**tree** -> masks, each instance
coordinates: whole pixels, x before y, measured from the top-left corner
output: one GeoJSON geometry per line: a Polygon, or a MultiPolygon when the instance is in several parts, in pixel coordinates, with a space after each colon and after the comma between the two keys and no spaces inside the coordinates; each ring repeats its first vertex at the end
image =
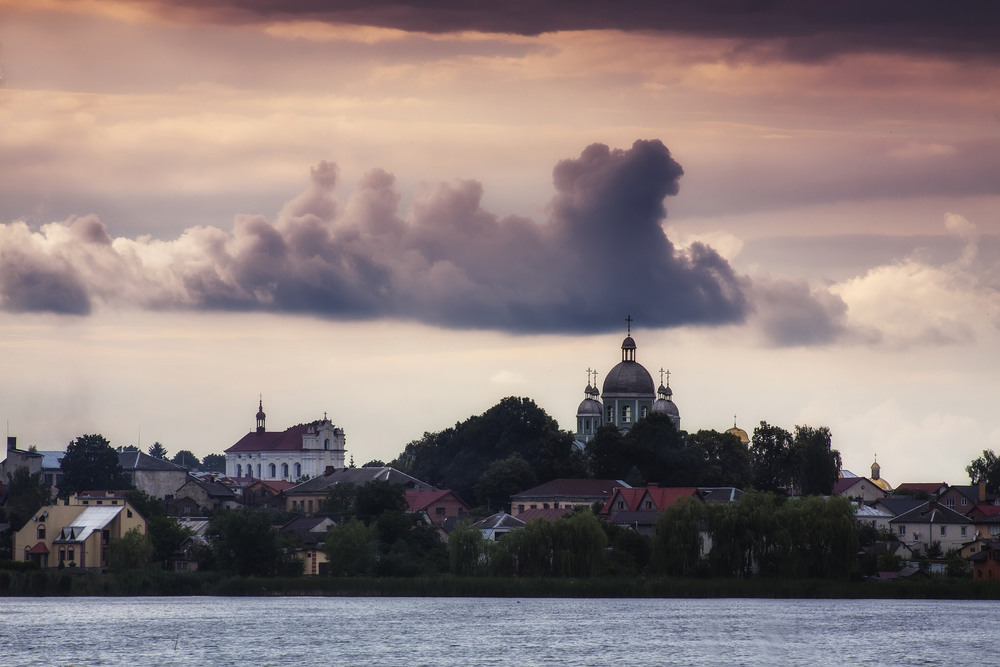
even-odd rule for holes
{"type": "Polygon", "coordinates": [[[513,454],[505,459],[493,461],[482,474],[474,487],[477,504],[499,509],[508,506],[510,501],[510,496],[524,490],[531,488],[537,484],[537,478],[531,466],[519,454],[513,454]]]}
{"type": "Polygon", "coordinates": [[[386,465],[382,460],[374,459],[362,465],[362,468],[377,467],[385,467],[386,465]]]}
{"type": "Polygon", "coordinates": [[[271,525],[271,517],[268,511],[241,509],[216,514],[211,520],[206,535],[210,538],[216,562],[221,569],[230,571],[240,576],[271,576],[277,572],[282,563],[283,555],[276,532],[271,525]]]}
{"type": "Polygon", "coordinates": [[[774,492],[784,492],[791,486],[793,475],[792,436],[788,431],[761,421],[759,426],[754,429],[750,447],[751,467],[754,479],[754,485],[757,489],[774,492]]]}
{"type": "Polygon", "coordinates": [[[188,450],[179,450],[171,460],[174,463],[188,469],[196,469],[200,467],[201,463],[198,457],[188,450]]]}
{"type": "Polygon", "coordinates": [[[225,473],[226,465],[226,457],[222,454],[210,454],[205,456],[201,463],[202,470],[213,472],[225,473]]]}
{"type": "Polygon", "coordinates": [[[108,566],[113,570],[119,571],[141,569],[148,567],[153,554],[153,546],[148,536],[138,527],[133,527],[121,537],[110,542],[106,550],[106,554],[108,566]]]}
{"type": "Polygon", "coordinates": [[[814,428],[807,426],[796,426],[792,447],[792,451],[797,481],[803,495],[830,495],[838,477],[841,466],[840,452],[831,448],[831,434],[827,427],[814,428]]]}
{"type": "Polygon", "coordinates": [[[154,442],[148,449],[148,454],[153,457],[159,459],[164,460],[168,460],[168,453],[166,449],[162,444],[158,442],[154,442]]]}
{"type": "Polygon", "coordinates": [[[15,469],[14,474],[8,473],[8,482],[6,491],[7,499],[6,505],[7,515],[7,520],[15,530],[20,530],[27,521],[42,507],[51,504],[52,500],[51,488],[43,482],[41,472],[31,474],[26,466],[15,469]]]}
{"type": "Polygon", "coordinates": [[[451,532],[448,537],[449,558],[450,572],[455,575],[464,576],[480,574],[484,567],[483,559],[486,552],[486,548],[481,530],[472,527],[468,521],[464,521],[451,532]]]}
{"type": "Polygon", "coordinates": [[[982,455],[973,461],[966,467],[966,471],[970,478],[971,484],[985,483],[986,491],[992,494],[996,494],[1000,493],[1000,458],[991,450],[983,450],[982,455]]]}
{"type": "Polygon", "coordinates": [[[120,453],[127,452],[136,452],[140,451],[137,446],[131,445],[127,445],[123,446],[117,446],[116,451],[120,453]]]}
{"type": "Polygon", "coordinates": [[[368,482],[357,491],[356,500],[356,509],[358,518],[368,524],[377,519],[386,512],[404,512],[407,508],[407,503],[405,497],[405,489],[401,484],[393,483],[383,480],[373,480],[368,482]]]}
{"type": "Polygon", "coordinates": [[[330,567],[331,574],[338,576],[365,576],[373,573],[378,558],[378,541],[376,526],[368,526],[356,519],[353,519],[348,523],[332,527],[327,533],[324,548],[330,567]]]}
{"type": "Polygon", "coordinates": [[[61,462],[63,481],[59,494],[64,498],[74,493],[90,490],[112,490],[132,488],[132,484],[121,468],[118,455],[104,436],[97,434],[82,435],[70,443],[61,462]]]}
{"type": "Polygon", "coordinates": [[[752,475],[749,450],[735,435],[714,430],[701,430],[685,438],[686,446],[700,449],[703,457],[699,484],[703,486],[730,486],[743,489],[751,485],[752,475]]]}
{"type": "Polygon", "coordinates": [[[332,486],[327,493],[319,508],[319,513],[329,517],[337,522],[342,523],[348,519],[354,517],[357,497],[357,486],[349,482],[342,482],[332,486]]]}

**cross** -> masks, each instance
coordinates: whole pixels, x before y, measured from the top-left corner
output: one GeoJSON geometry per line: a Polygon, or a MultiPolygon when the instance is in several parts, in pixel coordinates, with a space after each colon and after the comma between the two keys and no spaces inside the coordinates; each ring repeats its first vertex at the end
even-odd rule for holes
{"type": "Polygon", "coordinates": [[[592,370],[588,367],[587,371],[588,379],[588,387],[591,383],[591,376],[592,370]]]}
{"type": "Polygon", "coordinates": [[[327,413],[328,412],[324,411],[324,421],[327,421],[327,413]]]}
{"type": "Polygon", "coordinates": [[[627,335],[630,335],[630,327],[633,320],[629,314],[626,319],[627,325],[627,335]]]}

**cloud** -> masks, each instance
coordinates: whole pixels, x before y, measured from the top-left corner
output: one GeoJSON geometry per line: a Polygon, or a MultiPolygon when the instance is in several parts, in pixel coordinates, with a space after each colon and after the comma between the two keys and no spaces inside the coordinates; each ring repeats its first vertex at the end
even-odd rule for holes
{"type": "Polygon", "coordinates": [[[995,56],[1000,52],[1000,10],[992,0],[973,0],[956,9],[935,3],[914,3],[903,0],[888,0],[875,6],[863,0],[845,0],[835,3],[803,3],[796,0],[684,0],[670,3],[633,0],[611,3],[581,3],[570,0],[552,0],[542,3],[514,0],[500,4],[481,1],[450,0],[416,3],[394,0],[350,1],[333,3],[310,0],[179,0],[168,3],[157,0],[134,0],[139,4],[160,8],[161,13],[175,19],[182,17],[177,7],[184,5],[217,22],[268,24],[289,21],[312,21],[369,26],[425,33],[477,32],[531,35],[557,31],[610,29],[628,31],[653,31],[702,37],[732,38],[749,42],[733,53],[766,58],[771,51],[800,60],[813,60],[848,51],[889,50],[995,56]],[[756,42],[770,42],[766,49],[752,44],[756,42]]]}
{"type": "Polygon", "coordinates": [[[301,313],[337,319],[396,318],[455,328],[483,328],[516,332],[591,332],[612,329],[626,312],[647,328],[741,322],[748,308],[742,284],[727,261],[702,242],[678,250],[663,233],[664,198],[677,193],[683,170],[661,141],[636,141],[628,151],[593,143],[577,158],[560,161],[552,172],[556,191],[544,224],[522,217],[501,218],[482,208],[483,185],[471,180],[429,186],[416,197],[407,216],[398,215],[400,196],[393,175],[377,168],[365,175],[344,206],[334,196],[339,176],[335,165],[324,161],[312,169],[309,188],[284,206],[274,221],[255,215],[238,216],[230,232],[207,226],[190,228],[174,240],[111,238],[98,218],[90,217],[45,225],[36,233],[20,222],[2,227],[4,260],[0,283],[0,303],[5,310],[88,314],[93,302],[161,309],[229,310],[301,313]]]}
{"type": "Polygon", "coordinates": [[[754,279],[752,286],[752,300],[754,307],[753,323],[759,327],[769,345],[780,347],[823,345],[838,341],[848,333],[847,318],[847,306],[842,298],[824,289],[813,290],[805,280],[791,280],[759,276],[754,279]]]}

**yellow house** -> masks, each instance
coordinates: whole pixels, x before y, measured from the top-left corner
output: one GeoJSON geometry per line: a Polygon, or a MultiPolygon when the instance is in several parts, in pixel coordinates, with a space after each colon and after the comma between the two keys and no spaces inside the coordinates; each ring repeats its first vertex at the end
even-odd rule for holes
{"type": "Polygon", "coordinates": [[[60,566],[99,569],[107,566],[105,550],[112,540],[120,538],[130,529],[138,527],[143,533],[147,533],[147,522],[127,501],[118,500],[114,505],[51,505],[39,509],[14,536],[13,555],[14,559],[35,562],[42,568],[51,568],[60,566]]]}

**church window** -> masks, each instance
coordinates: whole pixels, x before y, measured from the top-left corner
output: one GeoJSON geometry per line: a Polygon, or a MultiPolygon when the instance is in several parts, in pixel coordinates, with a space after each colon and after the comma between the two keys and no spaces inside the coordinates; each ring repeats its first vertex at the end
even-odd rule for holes
{"type": "Polygon", "coordinates": [[[613,414],[613,406],[609,405],[608,405],[606,410],[607,416],[606,421],[609,423],[613,422],[614,415],[613,414]]]}
{"type": "Polygon", "coordinates": [[[329,450],[330,441],[327,437],[324,441],[324,448],[325,450],[329,450]]]}
{"type": "Polygon", "coordinates": [[[621,415],[621,419],[622,423],[630,423],[632,416],[631,406],[626,405],[622,407],[621,415]]]}
{"type": "Polygon", "coordinates": [[[268,473],[270,478],[274,478],[276,475],[276,466],[274,463],[270,463],[268,469],[268,473]]]}
{"type": "Polygon", "coordinates": [[[262,477],[261,472],[261,465],[259,462],[257,465],[257,478],[259,479],[262,477]]]}
{"type": "Polygon", "coordinates": [[[301,469],[301,465],[300,463],[296,463],[294,465],[295,478],[301,477],[302,474],[301,469]]]}
{"type": "Polygon", "coordinates": [[[590,429],[591,425],[589,420],[584,420],[584,432],[586,433],[590,433],[590,429]]]}
{"type": "Polygon", "coordinates": [[[643,406],[640,412],[641,418],[646,418],[648,415],[648,410],[647,406],[643,406]]]}
{"type": "Polygon", "coordinates": [[[287,463],[283,463],[282,466],[282,478],[287,478],[289,474],[289,468],[287,463]]]}
{"type": "Polygon", "coordinates": [[[236,476],[237,478],[242,477],[242,466],[238,464],[236,468],[236,476]]]}

